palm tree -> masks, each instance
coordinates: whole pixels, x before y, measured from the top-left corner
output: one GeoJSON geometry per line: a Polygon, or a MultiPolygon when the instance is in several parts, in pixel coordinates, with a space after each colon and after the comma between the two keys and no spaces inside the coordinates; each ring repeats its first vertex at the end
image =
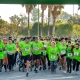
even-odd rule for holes
{"type": "Polygon", "coordinates": [[[49,24],[50,19],[51,7],[51,5],[48,5],[48,37],[50,34],[50,22],[49,24]]]}
{"type": "Polygon", "coordinates": [[[41,19],[42,23],[40,31],[40,35],[42,36],[42,30],[44,17],[44,11],[46,10],[47,6],[46,4],[42,4],[41,6],[42,14],[42,21],[41,19]]]}
{"type": "Polygon", "coordinates": [[[28,15],[28,36],[30,36],[30,23],[29,25],[30,19],[30,14],[33,9],[36,5],[34,4],[23,4],[22,7],[25,7],[26,11],[26,12],[28,15]]]}
{"type": "Polygon", "coordinates": [[[55,30],[56,20],[61,13],[61,12],[64,7],[63,5],[52,5],[51,8],[51,10],[53,18],[53,25],[52,32],[52,36],[55,36],[55,30]]]}

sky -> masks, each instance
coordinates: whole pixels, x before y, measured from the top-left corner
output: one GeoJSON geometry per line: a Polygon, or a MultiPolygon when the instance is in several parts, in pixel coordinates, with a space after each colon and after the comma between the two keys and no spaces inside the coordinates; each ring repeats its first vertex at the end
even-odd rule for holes
{"type": "MultiPolygon", "coordinates": [[[[19,4],[0,4],[0,14],[1,18],[9,22],[9,17],[15,15],[13,14],[19,15],[21,13],[27,15],[26,12],[25,8],[24,8],[19,4]]],[[[64,4],[64,9],[62,10],[68,13],[73,15],[73,5],[70,5],[66,4],[65,6],[64,4]]],[[[77,13],[77,10],[78,6],[76,5],[74,5],[74,13],[77,13]]],[[[45,15],[47,15],[47,9],[45,12],[45,15]]],[[[78,14],[80,14],[80,11],[78,11],[78,14]]]]}

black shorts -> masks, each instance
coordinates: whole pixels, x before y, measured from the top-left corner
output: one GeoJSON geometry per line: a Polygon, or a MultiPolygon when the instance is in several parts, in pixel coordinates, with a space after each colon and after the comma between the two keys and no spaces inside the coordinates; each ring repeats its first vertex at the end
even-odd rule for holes
{"type": "Polygon", "coordinates": [[[27,56],[23,56],[24,62],[25,63],[27,62],[25,61],[30,61],[30,55],[25,55],[27,56]]]}
{"type": "Polygon", "coordinates": [[[65,54],[60,56],[62,57],[60,58],[62,58],[67,55],[65,54]]]}
{"type": "Polygon", "coordinates": [[[40,59],[41,55],[42,54],[35,55],[34,53],[33,55],[33,60],[35,60],[40,59]]]}

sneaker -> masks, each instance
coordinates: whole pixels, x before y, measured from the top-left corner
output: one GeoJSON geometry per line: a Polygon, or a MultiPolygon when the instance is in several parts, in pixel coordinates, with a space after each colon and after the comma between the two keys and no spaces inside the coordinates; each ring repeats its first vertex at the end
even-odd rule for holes
{"type": "Polygon", "coordinates": [[[40,67],[39,69],[41,72],[42,68],[42,67],[40,67]]]}
{"type": "Polygon", "coordinates": [[[75,74],[75,71],[73,69],[72,74],[75,74]]]}
{"type": "Polygon", "coordinates": [[[26,73],[27,78],[29,74],[30,73],[26,73]]]}
{"type": "Polygon", "coordinates": [[[11,73],[11,70],[9,70],[9,73],[11,73]]]}
{"type": "Polygon", "coordinates": [[[5,72],[7,72],[7,69],[5,69],[5,72]]]}
{"type": "Polygon", "coordinates": [[[62,72],[66,74],[66,71],[64,71],[62,72]]]}
{"type": "Polygon", "coordinates": [[[61,67],[59,67],[59,70],[61,70],[61,67]]]}
{"type": "Polygon", "coordinates": [[[35,73],[38,73],[37,69],[36,71],[35,69],[35,73]]]}
{"type": "Polygon", "coordinates": [[[33,70],[36,71],[36,68],[33,70]]]}

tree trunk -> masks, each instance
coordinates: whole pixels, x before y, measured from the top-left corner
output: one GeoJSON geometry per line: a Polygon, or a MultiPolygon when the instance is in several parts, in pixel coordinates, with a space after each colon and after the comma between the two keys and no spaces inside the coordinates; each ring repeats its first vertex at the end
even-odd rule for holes
{"type": "Polygon", "coordinates": [[[42,10],[42,23],[40,31],[41,29],[40,33],[41,32],[40,34],[41,38],[43,33],[42,32],[43,24],[44,14],[44,10],[42,10]]]}
{"type": "Polygon", "coordinates": [[[48,4],[48,36],[50,36],[50,24],[49,26],[50,18],[50,6],[48,4]]]}
{"type": "Polygon", "coordinates": [[[55,37],[55,29],[56,19],[53,19],[53,25],[52,32],[52,36],[55,37]]]}
{"type": "Polygon", "coordinates": [[[30,37],[30,27],[29,23],[30,15],[28,11],[28,37],[30,37]]]}

